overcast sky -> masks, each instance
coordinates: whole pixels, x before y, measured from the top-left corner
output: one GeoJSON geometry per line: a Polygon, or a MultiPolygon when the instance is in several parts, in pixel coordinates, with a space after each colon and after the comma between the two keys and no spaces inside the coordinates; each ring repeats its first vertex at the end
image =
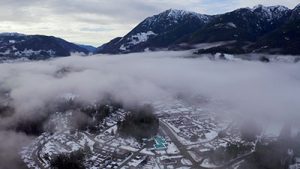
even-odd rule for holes
{"type": "Polygon", "coordinates": [[[215,14],[227,12],[242,7],[252,7],[257,4],[270,5],[284,5],[290,8],[294,8],[299,3],[299,0],[42,0],[0,0],[0,32],[18,32],[28,34],[40,34],[57,36],[73,42],[98,46],[118,36],[123,36],[146,17],[159,13],[170,8],[188,10],[206,14],[215,14]]]}

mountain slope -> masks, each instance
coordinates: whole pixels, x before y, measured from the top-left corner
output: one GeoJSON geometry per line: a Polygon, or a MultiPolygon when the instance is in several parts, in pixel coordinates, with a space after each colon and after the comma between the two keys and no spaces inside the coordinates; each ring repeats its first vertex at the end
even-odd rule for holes
{"type": "Polygon", "coordinates": [[[43,59],[52,57],[65,56],[69,56],[73,53],[82,53],[86,54],[90,52],[87,50],[75,44],[66,41],[62,39],[51,36],[35,35],[27,35],[15,33],[2,33],[0,36],[0,57],[11,58],[16,58],[25,57],[29,59],[43,59]]]}
{"type": "Polygon", "coordinates": [[[198,43],[222,41],[229,41],[233,40],[242,41],[256,41],[258,37],[259,37],[277,28],[284,23],[286,19],[290,16],[291,11],[287,8],[282,6],[276,6],[266,7],[259,5],[252,9],[248,8],[244,8],[220,15],[215,16],[213,20],[204,27],[193,34],[188,41],[190,43],[198,43]]]}
{"type": "MultiPolygon", "coordinates": [[[[286,54],[299,55],[300,53],[299,47],[300,43],[300,10],[299,4],[295,9],[289,10],[285,9],[280,11],[284,13],[276,13],[276,15],[271,17],[264,17],[260,16],[261,20],[266,19],[265,24],[267,29],[257,36],[253,35],[251,36],[255,37],[253,41],[249,42],[249,39],[244,38],[239,40],[234,43],[216,47],[208,49],[202,49],[198,51],[199,54],[208,53],[228,53],[232,54],[255,53],[282,54],[286,54]]],[[[274,6],[269,8],[274,9],[274,6]]],[[[269,14],[264,16],[270,16],[269,14]]],[[[261,26],[258,28],[262,28],[261,26]]]]}
{"type": "Polygon", "coordinates": [[[300,47],[300,5],[297,6],[297,7],[293,9],[291,14],[289,18],[287,19],[286,23],[282,25],[277,29],[267,34],[258,40],[257,43],[252,46],[253,50],[254,48],[256,52],[269,52],[273,53],[294,54],[300,54],[299,45],[300,47]]]}
{"type": "Polygon", "coordinates": [[[299,45],[299,13],[300,4],[293,10],[283,6],[265,6],[259,5],[252,8],[242,8],[223,14],[210,16],[179,10],[171,9],[154,16],[147,18],[125,36],[116,38],[98,48],[95,53],[107,53],[112,54],[138,52],[149,50],[158,50],[162,48],[172,50],[178,50],[194,48],[196,44],[226,41],[230,41],[231,43],[205,49],[199,50],[198,53],[215,53],[219,52],[230,53],[246,53],[257,52],[272,53],[295,54],[300,54],[299,45]]]}
{"type": "Polygon", "coordinates": [[[155,48],[164,48],[169,46],[184,36],[186,36],[192,33],[204,25],[210,20],[209,16],[181,10],[170,9],[162,13],[147,18],[137,26],[130,32],[122,38],[117,38],[106,44],[105,44],[97,49],[96,53],[121,53],[138,52],[143,51],[148,48],[148,49],[155,48]]]}

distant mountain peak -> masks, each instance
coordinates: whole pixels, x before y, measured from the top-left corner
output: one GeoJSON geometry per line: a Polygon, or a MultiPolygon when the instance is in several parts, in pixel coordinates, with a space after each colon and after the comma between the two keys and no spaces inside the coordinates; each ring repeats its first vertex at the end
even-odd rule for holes
{"type": "Polygon", "coordinates": [[[152,23],[157,21],[163,19],[169,20],[177,22],[179,20],[181,20],[187,17],[194,17],[203,20],[204,22],[208,21],[209,17],[206,15],[201,14],[194,12],[184,10],[174,9],[171,8],[156,15],[149,17],[145,20],[148,23],[152,23]]]}
{"type": "Polygon", "coordinates": [[[295,20],[299,21],[300,19],[300,4],[299,4],[292,10],[292,14],[290,19],[295,21],[295,20]]]}
{"type": "Polygon", "coordinates": [[[15,32],[2,32],[4,33],[0,33],[0,36],[25,36],[27,35],[15,32]]]}
{"type": "Polygon", "coordinates": [[[95,53],[124,53],[146,51],[149,49],[158,48],[163,48],[168,46],[181,38],[185,35],[190,34],[194,32],[198,29],[205,25],[210,20],[211,16],[199,14],[199,13],[182,10],[174,9],[168,9],[158,14],[151,16],[147,18],[139,24],[131,31],[128,34],[121,38],[115,39],[106,44],[103,45],[97,49],[95,53]]]}
{"type": "Polygon", "coordinates": [[[260,4],[255,6],[252,8],[252,11],[258,10],[273,11],[277,10],[280,11],[286,11],[290,9],[286,7],[281,5],[271,6],[265,6],[260,4]]]}
{"type": "Polygon", "coordinates": [[[39,35],[26,35],[18,33],[0,33],[0,60],[11,59],[16,59],[24,57],[30,59],[46,59],[52,57],[56,57],[69,56],[74,53],[87,54],[90,52],[86,49],[70,42],[68,42],[60,38],[55,37],[51,36],[39,35]]]}
{"type": "Polygon", "coordinates": [[[198,19],[208,20],[208,16],[206,15],[201,14],[194,12],[184,10],[174,9],[170,8],[172,9],[167,10],[161,14],[166,13],[168,14],[166,15],[170,18],[175,19],[179,19],[185,16],[194,16],[200,18],[198,19]]]}
{"type": "MultiPolygon", "coordinates": [[[[245,42],[239,46],[242,46],[250,43],[257,43],[258,41],[274,31],[280,31],[289,21],[289,23],[299,19],[300,14],[299,10],[300,4],[293,10],[292,10],[284,6],[268,6],[258,5],[252,8],[241,8],[224,14],[214,15],[208,15],[177,9],[169,9],[147,18],[139,24],[126,35],[124,37],[115,39],[103,45],[97,49],[95,53],[108,53],[113,54],[139,52],[151,50],[151,51],[165,49],[177,50],[193,48],[196,43],[207,43],[225,41],[238,41],[245,42]]],[[[292,50],[279,47],[268,42],[262,42],[259,47],[272,46],[284,51],[290,52],[292,50]],[[267,44],[267,45],[262,46],[261,44],[267,44]]],[[[273,37],[267,37],[268,40],[276,42],[273,37]]],[[[291,38],[284,35],[284,39],[290,40],[291,38]]],[[[244,48],[236,52],[245,52],[244,48]]],[[[232,49],[223,48],[225,52],[232,49]]],[[[247,48],[250,52],[253,49],[247,48]]]]}
{"type": "Polygon", "coordinates": [[[280,18],[288,12],[290,11],[290,9],[284,6],[278,5],[274,6],[270,6],[259,5],[252,7],[251,11],[258,14],[263,18],[265,18],[270,21],[274,19],[276,19],[280,18]]]}
{"type": "Polygon", "coordinates": [[[168,15],[168,17],[177,18],[181,16],[188,15],[186,14],[191,14],[198,15],[198,14],[194,12],[184,11],[186,10],[172,9],[172,8],[165,11],[168,15]]]}

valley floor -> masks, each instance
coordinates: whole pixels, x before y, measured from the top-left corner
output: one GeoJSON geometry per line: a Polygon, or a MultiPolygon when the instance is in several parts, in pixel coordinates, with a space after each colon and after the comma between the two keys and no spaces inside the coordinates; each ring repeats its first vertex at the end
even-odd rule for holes
{"type": "Polygon", "coordinates": [[[160,124],[159,132],[156,137],[149,139],[145,139],[141,143],[133,139],[120,137],[117,133],[117,119],[123,118],[126,112],[120,109],[114,114],[106,118],[103,127],[103,132],[97,135],[86,132],[64,130],[53,133],[45,133],[36,139],[34,143],[24,148],[21,153],[22,158],[29,168],[40,168],[42,169],[50,167],[50,160],[57,154],[74,152],[81,149],[88,154],[85,160],[85,168],[118,168],[122,169],[131,168],[170,168],[206,168],[204,169],[215,168],[232,167],[236,168],[241,162],[255,151],[255,142],[251,142],[247,143],[242,140],[239,134],[235,132],[236,128],[231,119],[225,119],[219,120],[218,115],[210,111],[200,107],[190,106],[180,101],[176,101],[168,104],[154,103],[155,110],[159,118],[160,124]],[[211,159],[216,149],[230,145],[231,144],[240,143],[251,147],[250,149],[224,161],[212,161],[211,159]],[[219,136],[221,131],[227,134],[223,136],[219,136]]]}

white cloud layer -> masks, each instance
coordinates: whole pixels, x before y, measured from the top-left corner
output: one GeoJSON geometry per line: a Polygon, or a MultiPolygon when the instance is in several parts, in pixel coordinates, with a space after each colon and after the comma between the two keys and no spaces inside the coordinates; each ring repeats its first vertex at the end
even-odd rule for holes
{"type": "Polygon", "coordinates": [[[240,61],[236,62],[216,62],[200,59],[192,59],[180,58],[183,56],[189,56],[189,52],[155,52],[151,53],[120,55],[116,56],[106,55],[100,55],[89,57],[70,57],[58,59],[51,61],[44,61],[24,63],[6,64],[1,64],[0,69],[0,88],[11,91],[11,96],[17,112],[21,115],[27,115],[42,107],[48,102],[56,98],[65,93],[73,93],[80,96],[82,100],[89,101],[96,100],[108,93],[128,104],[147,101],[160,100],[182,94],[189,96],[203,96],[221,101],[232,106],[239,112],[244,114],[276,116],[280,117],[299,116],[300,105],[297,103],[300,99],[300,77],[298,73],[300,70],[299,64],[276,63],[268,64],[257,62],[240,61]],[[64,67],[69,70],[65,76],[58,78],[55,74],[64,67]]]}
{"type": "Polygon", "coordinates": [[[299,125],[300,116],[299,112],[300,108],[300,64],[272,63],[267,64],[259,62],[241,61],[230,62],[224,61],[213,61],[201,59],[182,58],[191,55],[187,52],[154,52],[152,53],[142,53],[123,55],[99,55],[88,57],[75,56],[46,61],[40,61],[21,63],[10,63],[0,64],[0,103],[6,100],[8,91],[10,105],[15,108],[15,113],[7,118],[0,115],[0,169],[13,168],[20,168],[21,163],[18,153],[22,147],[30,142],[31,137],[13,130],[7,130],[19,120],[29,119],[34,121],[48,112],[45,105],[49,105],[65,94],[77,94],[82,102],[93,102],[109,94],[120,101],[127,105],[138,104],[151,101],[162,101],[179,96],[184,96],[195,104],[199,104],[197,100],[193,100],[197,95],[211,101],[202,106],[214,107],[217,113],[234,112],[236,117],[249,118],[266,122],[294,122],[299,125]]]}

